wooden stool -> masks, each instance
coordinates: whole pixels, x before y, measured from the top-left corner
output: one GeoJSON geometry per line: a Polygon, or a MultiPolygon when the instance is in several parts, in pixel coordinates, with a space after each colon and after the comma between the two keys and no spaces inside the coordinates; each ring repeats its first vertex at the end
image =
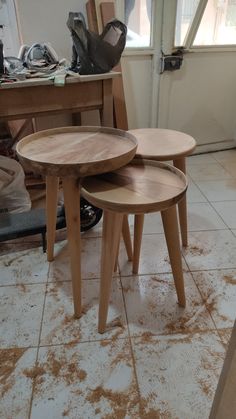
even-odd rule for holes
{"type": "MultiPolygon", "coordinates": [[[[196,142],[190,135],[176,131],[164,129],[154,129],[148,128],[146,129],[137,129],[128,131],[131,133],[137,138],[138,144],[136,155],[137,158],[143,158],[158,161],[162,161],[173,160],[174,166],[186,174],[186,170],[185,157],[192,153],[196,146],[196,142]]],[[[138,264],[144,220],[144,214],[143,216],[135,217],[134,226],[133,258],[133,273],[138,274],[138,264]]],[[[187,210],[187,205],[186,194],[178,205],[179,220],[181,233],[182,243],[183,247],[188,245],[187,210]]],[[[126,236],[128,236],[127,227],[127,221],[125,221],[123,229],[126,236]]],[[[129,261],[131,257],[128,255],[129,261]]]]}
{"type": "Polygon", "coordinates": [[[131,161],[135,154],[137,146],[136,139],[129,133],[117,129],[100,127],[64,127],[42,131],[28,136],[17,143],[17,152],[20,160],[29,166],[32,171],[46,176],[47,246],[48,260],[52,260],[55,236],[57,203],[58,179],[62,177],[68,241],[71,263],[71,271],[75,317],[81,317],[81,286],[80,245],[80,178],[106,172],[117,169],[131,161]]]}
{"type": "Polygon", "coordinates": [[[101,267],[101,275],[98,331],[101,333],[105,332],[111,283],[114,266],[122,228],[123,216],[130,213],[134,214],[138,217],[143,217],[144,213],[161,211],[162,218],[170,260],[179,304],[183,307],[185,306],[185,298],[184,285],[177,218],[176,211],[176,205],[184,195],[187,188],[187,183],[185,175],[179,170],[169,165],[159,162],[136,159],[124,167],[114,172],[84,179],[82,183],[81,193],[88,201],[104,210],[101,267]]]}

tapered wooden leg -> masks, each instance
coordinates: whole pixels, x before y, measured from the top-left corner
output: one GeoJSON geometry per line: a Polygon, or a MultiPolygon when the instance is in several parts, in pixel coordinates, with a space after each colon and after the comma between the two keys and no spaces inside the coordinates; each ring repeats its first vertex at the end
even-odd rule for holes
{"type": "MultiPolygon", "coordinates": [[[[132,243],[130,233],[128,219],[128,215],[124,214],[126,215],[123,215],[122,230],[122,234],[129,262],[130,261],[132,261],[133,257],[132,247],[132,243]]],[[[116,272],[118,268],[118,260],[120,244],[120,241],[119,241],[114,268],[114,272],[116,272]]]]}
{"type": "Polygon", "coordinates": [[[186,302],[185,297],[184,282],[181,256],[179,236],[177,215],[176,210],[176,206],[173,206],[168,209],[161,212],[164,230],[167,244],[172,271],[175,283],[176,290],[178,298],[179,305],[185,308],[186,302]]]}
{"type": "Polygon", "coordinates": [[[130,233],[128,218],[128,215],[125,214],[123,218],[122,229],[122,234],[126,250],[129,262],[130,261],[132,261],[133,257],[132,247],[132,243],[130,233]]]}
{"type": "Polygon", "coordinates": [[[80,227],[80,193],[77,180],[73,178],[63,178],[63,185],[64,201],[66,218],[67,232],[71,266],[71,272],[73,293],[74,307],[74,313],[77,318],[81,316],[81,250],[80,227]]]}
{"type": "MultiPolygon", "coordinates": [[[[188,236],[187,215],[187,202],[186,193],[183,198],[178,204],[179,219],[180,227],[181,232],[182,244],[184,247],[188,246],[188,236]]],[[[186,173],[186,169],[185,158],[180,158],[182,159],[174,160],[173,162],[175,167],[182,171],[185,175],[186,173]]]]}
{"type": "Polygon", "coordinates": [[[108,211],[104,211],[103,220],[103,230],[102,245],[101,268],[100,297],[99,302],[99,312],[98,333],[104,333],[106,328],[106,322],[107,318],[109,301],[112,278],[115,260],[117,252],[117,248],[120,238],[121,231],[122,225],[123,215],[121,214],[108,211]]]}
{"type": "Polygon", "coordinates": [[[138,274],[140,255],[143,229],[144,219],[144,214],[136,214],[135,216],[134,229],[134,242],[133,246],[134,250],[133,251],[133,272],[134,274],[138,274]]]}
{"type": "Polygon", "coordinates": [[[46,179],[46,217],[47,239],[47,260],[52,261],[54,257],[54,250],[55,236],[56,229],[57,207],[57,203],[59,183],[59,178],[54,176],[47,176],[46,179]]]}

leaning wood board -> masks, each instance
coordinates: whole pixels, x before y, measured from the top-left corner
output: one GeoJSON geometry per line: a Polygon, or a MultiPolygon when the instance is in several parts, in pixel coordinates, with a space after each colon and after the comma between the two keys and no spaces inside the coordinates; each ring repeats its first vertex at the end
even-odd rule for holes
{"type": "MultiPolygon", "coordinates": [[[[106,23],[115,18],[115,7],[114,0],[104,2],[100,0],[89,0],[87,4],[87,12],[89,28],[92,31],[101,33],[106,23]],[[97,21],[95,23],[94,18],[96,14],[97,21]]],[[[120,129],[128,130],[128,122],[124,90],[122,75],[122,70],[120,62],[113,70],[120,73],[120,76],[115,80],[113,80],[113,90],[114,106],[115,126],[120,129]]]]}
{"type": "MultiPolygon", "coordinates": [[[[116,127],[124,130],[128,130],[128,122],[126,105],[125,100],[125,95],[123,83],[121,63],[119,63],[113,70],[121,73],[120,77],[113,81],[113,90],[114,104],[114,108],[116,127]]],[[[103,27],[105,26],[107,22],[115,18],[115,7],[114,2],[102,2],[100,5],[101,15],[103,27]]]]}

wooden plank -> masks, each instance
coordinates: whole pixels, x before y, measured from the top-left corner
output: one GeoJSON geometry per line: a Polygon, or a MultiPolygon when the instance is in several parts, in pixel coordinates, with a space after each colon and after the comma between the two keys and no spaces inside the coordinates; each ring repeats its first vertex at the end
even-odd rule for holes
{"type": "Polygon", "coordinates": [[[235,395],[236,383],[236,322],[235,322],[228,348],[223,366],[214,399],[209,419],[235,419],[236,415],[236,399],[235,395]]]}
{"type": "MultiPolygon", "coordinates": [[[[123,83],[122,72],[121,64],[119,63],[113,70],[122,74],[120,76],[113,80],[113,90],[114,104],[115,126],[120,129],[128,130],[128,122],[126,105],[125,100],[125,96],[123,83]]],[[[102,2],[100,5],[101,16],[103,28],[111,19],[115,18],[115,7],[114,2],[102,2]]]]}
{"type": "Polygon", "coordinates": [[[96,13],[96,9],[95,0],[88,0],[86,4],[86,6],[88,25],[89,29],[95,33],[98,33],[98,25],[96,13]]]}

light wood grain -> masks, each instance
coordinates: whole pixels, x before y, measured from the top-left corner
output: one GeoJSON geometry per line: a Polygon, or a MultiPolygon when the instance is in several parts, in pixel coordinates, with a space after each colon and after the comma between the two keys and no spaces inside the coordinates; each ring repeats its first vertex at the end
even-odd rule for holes
{"type": "Polygon", "coordinates": [[[103,233],[103,245],[101,271],[101,281],[99,311],[99,325],[98,329],[101,334],[105,331],[111,282],[115,258],[117,258],[117,250],[119,247],[119,243],[122,219],[124,214],[131,213],[136,214],[135,219],[137,237],[136,238],[136,247],[134,253],[133,271],[137,274],[138,270],[143,224],[143,213],[148,212],[161,211],[166,240],[179,303],[183,308],[185,305],[185,296],[184,285],[176,209],[176,204],[183,196],[187,188],[187,183],[185,175],[179,170],[172,166],[155,161],[138,159],[133,161],[125,167],[110,173],[93,177],[86,178],[82,181],[81,190],[81,194],[91,203],[103,209],[105,213],[103,233]]]}
{"type": "Polygon", "coordinates": [[[232,332],[223,366],[219,380],[211,410],[210,414],[209,419],[235,419],[236,415],[236,399],[235,395],[236,383],[236,321],[235,323],[232,332]]]}
{"type": "Polygon", "coordinates": [[[67,176],[84,176],[102,173],[121,167],[130,161],[134,157],[137,146],[137,142],[134,136],[123,131],[111,128],[99,127],[65,127],[47,130],[36,133],[22,139],[17,146],[17,151],[19,159],[31,166],[32,170],[39,173],[44,174],[62,177],[67,176]]]}
{"type": "Polygon", "coordinates": [[[137,150],[136,157],[140,157],[148,159],[155,159],[161,161],[172,160],[177,159],[183,156],[185,157],[193,152],[196,146],[196,141],[191,136],[184,133],[172,130],[155,128],[148,128],[146,129],[140,129],[130,130],[129,132],[133,134],[137,138],[138,142],[138,146],[137,150]]]}
{"type": "MultiPolygon", "coordinates": [[[[188,246],[188,230],[187,209],[187,201],[186,194],[178,204],[178,210],[180,227],[182,243],[183,246],[186,247],[188,246]]],[[[183,157],[173,161],[175,167],[182,171],[185,175],[186,173],[186,167],[185,158],[183,157]]]]}
{"type": "Polygon", "coordinates": [[[56,229],[57,209],[57,203],[59,184],[59,178],[52,176],[47,176],[46,179],[46,213],[47,235],[47,260],[51,262],[54,258],[54,246],[56,229]]]}
{"type": "Polygon", "coordinates": [[[66,220],[68,241],[70,257],[71,269],[72,286],[73,290],[74,312],[75,317],[80,318],[82,310],[81,293],[81,260],[80,256],[81,252],[80,224],[80,194],[77,180],[73,178],[63,178],[63,188],[65,207],[66,220]]]}
{"type": "Polygon", "coordinates": [[[159,211],[165,209],[179,201],[183,196],[187,188],[187,183],[186,178],[182,172],[172,166],[157,161],[135,159],[129,164],[114,172],[94,177],[87,177],[82,183],[82,193],[85,198],[93,204],[101,208],[118,212],[139,214],[141,213],[159,211]]]}
{"type": "Polygon", "coordinates": [[[117,250],[120,238],[123,216],[117,213],[105,211],[103,221],[103,234],[102,245],[101,268],[100,293],[99,306],[99,315],[98,330],[100,334],[105,332],[110,292],[112,277],[117,250]]]}

